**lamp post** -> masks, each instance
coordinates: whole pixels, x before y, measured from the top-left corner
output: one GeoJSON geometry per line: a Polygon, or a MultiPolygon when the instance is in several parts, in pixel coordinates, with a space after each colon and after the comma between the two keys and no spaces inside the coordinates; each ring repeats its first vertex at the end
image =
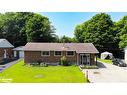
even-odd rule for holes
{"type": "Polygon", "coordinates": [[[88,71],[86,71],[86,76],[87,82],[89,82],[88,77],[88,71]]]}

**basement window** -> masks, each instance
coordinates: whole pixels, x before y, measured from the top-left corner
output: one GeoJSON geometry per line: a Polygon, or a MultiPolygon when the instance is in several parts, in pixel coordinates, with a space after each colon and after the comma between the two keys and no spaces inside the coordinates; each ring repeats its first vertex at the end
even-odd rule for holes
{"type": "Polygon", "coordinates": [[[50,52],[48,51],[42,51],[41,54],[43,56],[50,56],[50,52]]]}
{"type": "Polygon", "coordinates": [[[67,51],[67,54],[65,55],[70,56],[74,56],[74,51],[67,51]]]}
{"type": "Polygon", "coordinates": [[[55,51],[55,56],[61,56],[62,54],[62,52],[60,51],[55,51]]]}

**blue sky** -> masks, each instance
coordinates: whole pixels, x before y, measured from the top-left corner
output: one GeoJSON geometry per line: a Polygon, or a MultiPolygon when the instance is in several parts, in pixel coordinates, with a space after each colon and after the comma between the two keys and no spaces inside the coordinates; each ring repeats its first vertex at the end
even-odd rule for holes
{"type": "MultiPolygon", "coordinates": [[[[56,33],[58,36],[62,36],[65,35],[71,37],[75,36],[74,35],[74,32],[75,26],[82,23],[87,20],[88,20],[93,16],[98,13],[94,12],[41,12],[43,13],[39,13],[42,14],[44,16],[48,17],[53,26],[56,28],[56,33]]],[[[127,15],[127,12],[108,12],[107,14],[111,15],[111,17],[113,21],[117,21],[123,17],[123,16],[127,15]]]]}

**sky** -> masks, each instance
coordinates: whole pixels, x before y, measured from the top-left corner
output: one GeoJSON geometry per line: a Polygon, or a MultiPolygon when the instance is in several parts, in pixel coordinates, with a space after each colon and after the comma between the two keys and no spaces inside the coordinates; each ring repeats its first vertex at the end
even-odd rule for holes
{"type": "MultiPolygon", "coordinates": [[[[56,34],[60,37],[64,35],[71,37],[74,37],[74,30],[76,26],[77,25],[82,23],[88,20],[93,16],[97,14],[97,12],[41,12],[40,14],[44,16],[48,17],[51,23],[56,29],[56,34]]],[[[108,13],[111,17],[113,21],[117,21],[121,19],[123,16],[127,15],[127,12],[108,12],[107,15],[108,13]]]]}

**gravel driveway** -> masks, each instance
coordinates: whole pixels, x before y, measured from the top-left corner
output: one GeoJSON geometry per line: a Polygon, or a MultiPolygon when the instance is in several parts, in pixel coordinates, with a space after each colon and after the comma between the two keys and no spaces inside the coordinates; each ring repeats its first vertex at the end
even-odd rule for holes
{"type": "Polygon", "coordinates": [[[127,82],[127,67],[120,67],[110,64],[102,63],[98,62],[98,64],[100,68],[98,69],[84,69],[83,71],[85,74],[87,70],[88,72],[88,77],[89,81],[93,83],[104,82],[127,82]]]}

